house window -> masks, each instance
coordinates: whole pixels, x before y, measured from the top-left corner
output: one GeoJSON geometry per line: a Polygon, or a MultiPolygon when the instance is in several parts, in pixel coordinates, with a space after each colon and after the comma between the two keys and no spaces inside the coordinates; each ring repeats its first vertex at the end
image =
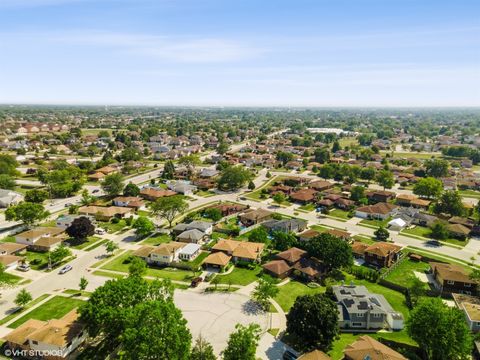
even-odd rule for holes
{"type": "Polygon", "coordinates": [[[355,315],[360,318],[365,316],[365,314],[363,313],[359,313],[355,315]]]}
{"type": "Polygon", "coordinates": [[[447,284],[452,285],[454,285],[455,282],[451,280],[449,280],[448,279],[447,284]]]}
{"type": "Polygon", "coordinates": [[[361,327],[362,325],[362,323],[358,322],[353,322],[352,325],[354,327],[361,327]]]}
{"type": "Polygon", "coordinates": [[[33,340],[32,342],[34,345],[38,345],[38,341],[33,340]]]}
{"type": "Polygon", "coordinates": [[[373,315],[373,317],[378,318],[382,316],[383,315],[379,313],[375,313],[371,315],[373,315]]]}

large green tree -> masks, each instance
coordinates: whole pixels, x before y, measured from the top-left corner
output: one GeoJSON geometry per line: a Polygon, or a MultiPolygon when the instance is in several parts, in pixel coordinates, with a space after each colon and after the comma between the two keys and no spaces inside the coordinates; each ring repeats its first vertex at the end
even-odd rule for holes
{"type": "Polygon", "coordinates": [[[256,360],[256,351],[260,337],[260,326],[257,324],[251,324],[247,326],[237,324],[234,332],[230,334],[226,349],[222,353],[224,360],[256,360]]]}
{"type": "Polygon", "coordinates": [[[287,333],[295,336],[299,339],[301,350],[309,351],[318,348],[325,352],[330,350],[333,341],[338,333],[338,314],[337,305],[325,294],[308,295],[299,296],[287,315],[287,333]]]}
{"type": "Polygon", "coordinates": [[[191,351],[190,358],[190,360],[215,360],[217,359],[214,353],[212,345],[205,340],[200,334],[195,341],[195,343],[191,351]]]}
{"type": "Polygon", "coordinates": [[[430,159],[425,161],[424,166],[425,164],[425,170],[427,175],[431,177],[438,178],[444,177],[448,176],[449,162],[445,160],[441,159],[430,159]]]}
{"type": "Polygon", "coordinates": [[[394,177],[392,172],[388,170],[383,169],[378,172],[376,176],[376,180],[378,184],[382,186],[384,190],[388,188],[389,189],[393,187],[395,183],[394,177]]]}
{"type": "Polygon", "coordinates": [[[353,257],[352,250],[349,244],[342,239],[327,233],[323,233],[307,242],[304,246],[308,253],[322,261],[326,267],[328,271],[340,268],[344,266],[350,266],[353,262],[353,257]]]}
{"type": "Polygon", "coordinates": [[[473,342],[471,334],[465,320],[464,314],[461,310],[447,306],[443,302],[441,298],[422,298],[412,310],[406,323],[407,327],[407,331],[411,338],[417,342],[420,348],[424,353],[426,359],[437,360],[462,360],[470,358],[473,342]]]}
{"type": "Polygon", "coordinates": [[[420,196],[430,198],[435,198],[439,197],[443,190],[443,185],[441,181],[435,178],[431,177],[427,177],[419,180],[415,185],[413,189],[413,193],[420,196]]]}
{"type": "Polygon", "coordinates": [[[181,195],[174,195],[176,196],[163,197],[158,199],[150,205],[151,210],[153,214],[168,221],[170,228],[172,225],[173,221],[177,215],[185,212],[188,208],[188,204],[181,195]]]}
{"type": "Polygon", "coordinates": [[[271,279],[265,278],[260,278],[252,294],[253,299],[265,310],[268,310],[270,304],[269,300],[275,297],[279,293],[279,289],[276,285],[271,279]]]}
{"type": "Polygon", "coordinates": [[[123,176],[119,173],[114,173],[109,175],[105,176],[101,185],[102,188],[107,195],[111,197],[117,196],[122,193],[124,189],[123,176]]]}
{"type": "Polygon", "coordinates": [[[135,197],[139,195],[140,193],[140,189],[137,185],[132,183],[133,182],[129,182],[125,187],[123,190],[123,195],[126,196],[133,196],[135,197]]]}
{"type": "Polygon", "coordinates": [[[25,198],[24,198],[26,202],[37,203],[43,203],[47,198],[48,200],[49,194],[45,190],[39,189],[34,189],[26,191],[25,198]]]}
{"type": "Polygon", "coordinates": [[[232,166],[226,168],[221,172],[219,177],[217,183],[219,189],[229,191],[236,190],[245,185],[248,181],[252,179],[252,173],[247,169],[242,166],[232,166]]]}
{"type": "Polygon", "coordinates": [[[11,175],[5,174],[0,174],[0,189],[3,189],[12,190],[15,188],[16,184],[15,180],[11,175]]]}
{"type": "Polygon", "coordinates": [[[155,226],[153,222],[148,218],[144,216],[139,216],[134,222],[132,226],[136,230],[136,234],[140,237],[144,237],[148,235],[154,231],[155,230],[155,226]]]}
{"type": "Polygon", "coordinates": [[[435,204],[434,209],[436,213],[445,213],[449,214],[453,216],[464,216],[466,212],[466,209],[462,202],[462,198],[458,191],[448,190],[443,193],[440,197],[437,203],[435,204]]]}
{"type": "Polygon", "coordinates": [[[167,160],[165,163],[163,171],[161,175],[162,178],[165,179],[174,179],[175,173],[175,166],[172,160],[167,160]]]}
{"type": "Polygon", "coordinates": [[[77,218],[73,220],[72,224],[66,229],[66,233],[71,237],[77,240],[84,240],[88,237],[94,235],[95,227],[91,221],[88,217],[83,216],[77,218]]]}
{"type": "Polygon", "coordinates": [[[11,221],[22,221],[25,225],[30,226],[39,221],[43,220],[48,217],[50,213],[46,210],[42,204],[27,202],[20,202],[19,204],[9,207],[5,212],[5,216],[6,220],[11,221]]]}
{"type": "Polygon", "coordinates": [[[180,158],[178,161],[179,165],[184,165],[187,169],[187,174],[188,178],[191,178],[195,173],[196,166],[198,166],[201,164],[201,160],[199,156],[194,154],[190,155],[188,155],[180,158]]]}
{"type": "Polygon", "coordinates": [[[127,360],[147,359],[158,360],[166,359],[177,360],[185,360],[189,359],[191,343],[191,334],[187,327],[187,321],[184,319],[180,310],[176,308],[172,300],[160,299],[137,304],[127,316],[124,329],[120,336],[120,340],[122,344],[121,351],[121,358],[127,360]]]}

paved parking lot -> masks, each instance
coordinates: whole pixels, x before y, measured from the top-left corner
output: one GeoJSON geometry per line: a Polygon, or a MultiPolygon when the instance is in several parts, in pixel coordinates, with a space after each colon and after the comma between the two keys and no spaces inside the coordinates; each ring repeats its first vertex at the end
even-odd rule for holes
{"type": "MultiPolygon", "coordinates": [[[[265,332],[269,327],[269,314],[258,310],[258,308],[246,295],[234,293],[209,293],[209,294],[187,291],[177,290],[174,297],[175,303],[182,311],[188,323],[194,339],[200,334],[211,343],[217,355],[225,348],[230,333],[234,331],[235,325],[238,323],[246,325],[252,323],[257,323],[265,332]]],[[[267,333],[268,336],[262,336],[262,340],[258,350],[259,356],[266,358],[265,353],[267,349],[276,348],[279,346],[274,344],[275,340],[272,336],[267,333]]],[[[268,358],[276,358],[276,355],[268,358]]]]}

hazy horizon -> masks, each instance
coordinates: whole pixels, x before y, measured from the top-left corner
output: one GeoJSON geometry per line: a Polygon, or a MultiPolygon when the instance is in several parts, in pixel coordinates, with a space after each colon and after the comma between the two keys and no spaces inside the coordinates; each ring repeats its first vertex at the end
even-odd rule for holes
{"type": "Polygon", "coordinates": [[[478,19],[480,3],[470,0],[451,1],[375,0],[319,0],[279,1],[161,0],[0,0],[0,104],[96,106],[260,107],[383,108],[460,108],[480,106],[480,26],[478,19]]]}

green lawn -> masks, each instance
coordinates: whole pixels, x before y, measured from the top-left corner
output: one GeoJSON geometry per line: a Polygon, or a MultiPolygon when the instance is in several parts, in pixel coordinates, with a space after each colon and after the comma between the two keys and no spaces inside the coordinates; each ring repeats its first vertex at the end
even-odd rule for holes
{"type": "Polygon", "coordinates": [[[159,245],[163,243],[169,242],[171,239],[171,237],[167,234],[156,234],[142,241],[141,242],[142,245],[152,245],[154,246],[159,245]]]}
{"type": "Polygon", "coordinates": [[[60,296],[55,296],[37,308],[28,313],[9,325],[10,328],[16,328],[25,322],[30,319],[35,319],[45,321],[52,319],[59,319],[72,310],[84,304],[84,301],[76,299],[60,296]]]}
{"type": "Polygon", "coordinates": [[[90,236],[84,241],[79,243],[77,242],[73,239],[68,239],[67,242],[69,242],[71,248],[79,250],[82,250],[86,248],[91,246],[100,240],[101,240],[101,238],[96,236],[90,236]]]}
{"type": "Polygon", "coordinates": [[[70,295],[80,295],[86,297],[90,297],[92,293],[87,291],[82,291],[74,289],[67,289],[62,292],[62,293],[70,295]]]}
{"type": "Polygon", "coordinates": [[[332,209],[329,213],[330,216],[332,216],[343,219],[347,220],[351,218],[348,215],[349,213],[350,212],[339,209],[332,209]]]}
{"type": "MultiPolygon", "coordinates": [[[[418,226],[416,226],[411,228],[402,230],[401,233],[405,235],[411,235],[423,237],[427,239],[432,239],[431,236],[431,229],[426,227],[418,226]]],[[[440,241],[444,242],[459,246],[464,246],[469,242],[466,240],[461,240],[454,238],[448,238],[440,241]]]]}
{"type": "MultiPolygon", "coordinates": [[[[406,256],[384,279],[388,281],[408,288],[412,285],[412,280],[415,276],[414,271],[422,273],[429,268],[429,264],[425,262],[419,261],[415,261],[411,260],[406,256]]],[[[428,284],[425,284],[425,288],[428,289],[429,288],[428,284]]]]}
{"type": "Polygon", "coordinates": [[[480,193],[479,191],[471,190],[460,190],[459,192],[461,196],[465,197],[474,198],[480,198],[480,193]]]}
{"type": "Polygon", "coordinates": [[[98,222],[98,225],[102,228],[106,229],[109,233],[115,233],[121,230],[126,227],[126,223],[124,219],[122,219],[117,223],[116,224],[109,222],[98,222]]]}
{"type": "Polygon", "coordinates": [[[202,197],[210,197],[215,195],[215,193],[211,191],[206,191],[200,190],[196,192],[195,195],[202,197]]]}
{"type": "Polygon", "coordinates": [[[55,227],[56,225],[56,220],[50,220],[52,221],[45,222],[39,225],[42,227],[55,227]]]}
{"type": "Polygon", "coordinates": [[[321,286],[317,287],[310,287],[303,283],[296,281],[292,280],[286,284],[279,287],[279,292],[274,299],[282,308],[286,313],[292,307],[297,297],[303,295],[308,295],[325,292],[326,288],[321,286]]]}
{"type": "Polygon", "coordinates": [[[368,225],[366,226],[382,227],[386,227],[391,218],[388,218],[384,220],[378,219],[365,219],[359,222],[361,223],[358,224],[368,225]]]}
{"type": "Polygon", "coordinates": [[[22,281],[22,277],[8,273],[4,272],[3,271],[0,275],[0,285],[13,285],[17,284],[21,279],[22,281]]]}
{"type": "Polygon", "coordinates": [[[143,216],[147,217],[151,215],[151,212],[149,211],[142,210],[138,210],[137,213],[138,216],[143,216]]]}
{"type": "Polygon", "coordinates": [[[312,204],[310,203],[299,207],[298,210],[308,211],[309,212],[315,210],[315,204],[312,204]]]}
{"type": "Polygon", "coordinates": [[[230,281],[232,285],[239,285],[244,286],[249,284],[257,280],[259,276],[262,271],[261,267],[258,267],[253,270],[251,270],[244,268],[235,267],[231,273],[224,275],[218,274],[217,277],[219,279],[219,283],[224,284],[228,284],[230,281]]]}
{"type": "Polygon", "coordinates": [[[97,270],[93,272],[94,275],[99,276],[111,278],[116,279],[120,279],[125,277],[126,275],[119,274],[107,272],[105,271],[97,270]]]}
{"type": "Polygon", "coordinates": [[[22,308],[19,309],[19,310],[12,313],[0,320],[0,325],[4,325],[6,323],[19,315],[43,300],[50,296],[49,294],[44,294],[39,297],[33,300],[26,305],[22,308]]]}
{"type": "MultiPolygon", "coordinates": [[[[160,268],[149,267],[147,270],[146,276],[165,278],[178,281],[188,281],[194,275],[192,271],[185,270],[173,268],[160,268]]],[[[101,267],[101,269],[116,271],[126,273],[128,273],[129,264],[127,260],[132,254],[129,250],[116,258],[112,261],[101,267]]]]}
{"type": "Polygon", "coordinates": [[[187,262],[183,262],[187,264],[188,264],[194,269],[198,268],[202,263],[205,258],[209,255],[209,253],[205,251],[202,251],[193,261],[187,262]]]}
{"type": "Polygon", "coordinates": [[[368,244],[373,244],[377,242],[371,237],[364,235],[357,234],[359,235],[354,235],[353,238],[354,240],[368,244]]]}
{"type": "Polygon", "coordinates": [[[8,236],[4,238],[3,238],[1,242],[5,243],[8,242],[14,243],[16,242],[15,237],[16,236],[10,236],[12,235],[8,236]]]}
{"type": "Polygon", "coordinates": [[[46,268],[48,265],[48,253],[44,253],[29,251],[27,251],[25,256],[26,256],[27,261],[32,269],[36,270],[40,270],[46,268]]]}

